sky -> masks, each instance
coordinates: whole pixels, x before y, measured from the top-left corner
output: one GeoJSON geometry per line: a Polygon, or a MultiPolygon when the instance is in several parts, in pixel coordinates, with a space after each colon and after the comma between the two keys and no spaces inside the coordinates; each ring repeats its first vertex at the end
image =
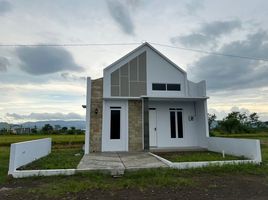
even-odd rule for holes
{"type": "Polygon", "coordinates": [[[101,77],[104,68],[138,46],[144,41],[197,50],[202,52],[190,51],[154,44],[152,45],[186,71],[190,80],[197,82],[203,80],[207,81],[208,108],[210,113],[215,113],[220,120],[228,113],[232,111],[237,111],[249,113],[257,112],[262,120],[268,121],[268,11],[268,0],[229,0],[221,1],[215,0],[103,0],[48,0],[44,1],[38,0],[0,0],[0,60],[0,121],[15,123],[27,121],[64,119],[65,120],[80,120],[85,118],[85,110],[80,106],[86,102],[86,77],[97,78],[101,77]],[[91,43],[119,44],[123,45],[64,46],[29,46],[32,44],[93,44],[91,43]],[[252,58],[250,59],[209,54],[203,52],[213,52],[252,58]],[[23,44],[28,46],[11,46],[17,44],[23,44]]]}

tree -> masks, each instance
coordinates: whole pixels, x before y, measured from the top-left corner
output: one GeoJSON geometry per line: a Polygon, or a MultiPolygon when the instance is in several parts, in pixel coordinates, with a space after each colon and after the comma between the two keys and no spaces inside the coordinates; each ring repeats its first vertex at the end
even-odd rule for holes
{"type": "Polygon", "coordinates": [[[63,127],[62,126],[61,131],[65,132],[69,129],[67,127],[63,127]]]}
{"type": "Polygon", "coordinates": [[[49,124],[45,124],[43,128],[42,127],[42,131],[49,133],[51,133],[53,130],[53,126],[52,126],[49,124]]]}
{"type": "Polygon", "coordinates": [[[208,121],[209,131],[213,130],[212,129],[212,123],[215,122],[216,118],[217,118],[215,114],[209,114],[208,112],[208,121]]]}
{"type": "Polygon", "coordinates": [[[251,128],[258,128],[262,126],[263,126],[263,124],[259,119],[259,118],[258,114],[254,112],[255,113],[250,114],[249,116],[248,123],[251,128]]]}
{"type": "Polygon", "coordinates": [[[249,120],[247,115],[246,114],[246,113],[235,112],[231,112],[220,122],[220,126],[222,130],[228,133],[233,133],[246,132],[250,132],[250,127],[247,125],[249,124],[248,122],[249,120]]]}

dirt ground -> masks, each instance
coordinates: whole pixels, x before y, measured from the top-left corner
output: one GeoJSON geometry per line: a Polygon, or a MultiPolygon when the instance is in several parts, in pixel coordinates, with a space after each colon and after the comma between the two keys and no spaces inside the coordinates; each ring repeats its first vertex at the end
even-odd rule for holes
{"type": "Polygon", "coordinates": [[[7,185],[0,186],[0,200],[10,200],[17,199],[15,200],[52,199],[107,199],[111,200],[116,199],[131,199],[135,200],[144,199],[179,199],[184,200],[191,199],[206,200],[210,199],[225,200],[237,200],[241,199],[246,200],[268,200],[268,182],[266,178],[254,175],[235,175],[233,176],[212,176],[206,177],[202,176],[198,177],[192,177],[196,184],[195,186],[171,187],[157,188],[151,187],[143,190],[138,188],[124,189],[116,190],[118,189],[106,190],[88,190],[74,194],[72,193],[68,193],[60,197],[50,198],[38,195],[34,196],[27,191],[34,187],[38,187],[38,180],[34,180],[34,182],[20,185],[20,183],[12,182],[7,185]],[[24,192],[14,192],[14,188],[21,188],[24,192]]]}

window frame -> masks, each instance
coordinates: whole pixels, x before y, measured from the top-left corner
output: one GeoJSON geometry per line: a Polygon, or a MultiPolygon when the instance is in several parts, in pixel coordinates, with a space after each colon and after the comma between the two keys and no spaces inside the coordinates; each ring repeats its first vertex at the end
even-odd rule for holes
{"type": "Polygon", "coordinates": [[[167,88],[166,83],[152,83],[152,90],[155,91],[166,91],[167,88]],[[157,88],[159,89],[155,88],[155,86],[163,86],[165,87],[161,89],[157,88]]]}
{"type": "Polygon", "coordinates": [[[167,91],[181,91],[181,84],[172,83],[168,83],[166,84],[167,86],[166,87],[167,91]],[[174,87],[172,86],[176,86],[179,88],[168,88],[170,87],[174,87]]]}
{"type": "Polygon", "coordinates": [[[181,83],[152,83],[152,91],[174,91],[172,92],[177,91],[181,91],[181,83]],[[177,89],[170,89],[167,87],[171,87],[173,86],[177,86],[179,88],[177,89]],[[160,89],[155,87],[157,87],[157,86],[161,86],[164,87],[160,89]]]}

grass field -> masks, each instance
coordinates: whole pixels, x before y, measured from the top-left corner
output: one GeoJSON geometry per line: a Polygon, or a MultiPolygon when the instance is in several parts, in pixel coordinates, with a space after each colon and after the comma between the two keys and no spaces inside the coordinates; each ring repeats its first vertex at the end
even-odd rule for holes
{"type": "Polygon", "coordinates": [[[172,162],[184,162],[203,161],[217,161],[236,160],[241,160],[245,159],[244,157],[240,157],[229,155],[225,155],[225,157],[222,156],[222,154],[208,151],[198,151],[194,152],[166,152],[158,153],[156,154],[172,162]]]}
{"type": "Polygon", "coordinates": [[[22,170],[27,170],[46,169],[75,169],[79,163],[84,153],[81,148],[80,148],[74,147],[76,148],[55,148],[51,150],[53,151],[49,155],[20,168],[22,170]]]}
{"type": "MultiPolygon", "coordinates": [[[[158,188],[165,188],[184,187],[196,187],[198,190],[199,185],[210,184],[216,177],[230,177],[230,181],[233,177],[237,177],[238,182],[243,179],[254,176],[259,185],[259,180],[265,179],[268,185],[268,138],[263,135],[252,135],[246,134],[247,138],[260,138],[262,145],[262,151],[263,163],[260,165],[253,165],[249,164],[241,165],[211,166],[205,168],[181,170],[167,169],[157,169],[143,170],[135,172],[126,172],[124,176],[116,179],[108,175],[97,173],[83,173],[72,176],[40,177],[35,177],[20,179],[14,179],[7,176],[9,157],[9,144],[13,142],[22,141],[33,139],[43,138],[49,136],[0,136],[0,186],[11,187],[15,188],[8,194],[19,197],[24,194],[26,198],[32,196],[36,197],[45,196],[48,198],[52,197],[63,196],[67,194],[77,194],[82,192],[99,190],[103,191],[107,190],[111,191],[125,189],[132,189],[142,191],[153,187],[155,191],[158,188]],[[208,183],[203,183],[203,181],[208,183]]],[[[72,167],[81,159],[72,155],[81,152],[81,148],[85,139],[80,135],[59,135],[61,136],[51,135],[54,140],[53,145],[53,155],[42,159],[36,166],[35,164],[28,166],[32,169],[43,167],[48,169],[56,166],[66,168],[72,167]],[[72,160],[65,160],[71,156],[72,160]],[[49,160],[53,165],[49,164],[49,160]]],[[[245,137],[243,134],[238,137],[245,137]]],[[[224,181],[222,178],[218,181],[224,181]]]]}
{"type": "Polygon", "coordinates": [[[10,146],[11,143],[21,142],[29,140],[41,139],[42,138],[48,138],[46,137],[52,138],[52,143],[56,145],[66,145],[80,144],[84,143],[84,140],[85,136],[83,135],[40,135],[36,134],[38,135],[0,135],[0,146],[10,146]]]}

